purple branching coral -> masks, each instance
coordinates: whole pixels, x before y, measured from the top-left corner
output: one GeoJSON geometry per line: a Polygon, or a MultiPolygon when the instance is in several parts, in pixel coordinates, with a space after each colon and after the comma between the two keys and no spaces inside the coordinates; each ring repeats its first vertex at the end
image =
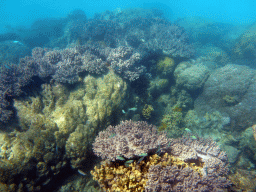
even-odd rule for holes
{"type": "Polygon", "coordinates": [[[93,150],[95,154],[103,159],[111,160],[113,163],[121,158],[134,159],[142,154],[147,153],[149,156],[157,152],[161,156],[158,161],[150,165],[147,173],[141,172],[147,180],[144,191],[149,192],[159,192],[180,191],[187,192],[196,191],[200,192],[221,191],[225,191],[232,183],[226,178],[229,172],[228,165],[228,161],[226,153],[220,150],[220,149],[214,141],[210,139],[205,140],[200,138],[195,139],[190,137],[183,137],[179,139],[171,139],[166,136],[166,133],[156,131],[156,127],[147,123],[142,121],[135,122],[131,121],[125,121],[114,127],[110,126],[105,130],[99,133],[93,145],[93,150]]]}
{"type": "Polygon", "coordinates": [[[67,83],[72,84],[78,81],[80,72],[84,72],[86,71],[93,74],[100,74],[104,73],[108,70],[107,66],[109,65],[112,69],[123,77],[131,81],[138,79],[140,75],[144,72],[145,67],[137,65],[141,58],[141,54],[134,52],[132,48],[128,47],[108,48],[81,46],[82,47],[69,48],[61,50],[52,50],[40,48],[34,48],[32,52],[32,57],[26,57],[21,61],[28,64],[33,63],[37,69],[37,75],[41,78],[51,77],[54,80],[61,83],[67,83]]]}
{"type": "Polygon", "coordinates": [[[130,159],[138,157],[144,153],[155,153],[159,150],[162,150],[158,152],[164,152],[168,145],[168,139],[166,135],[157,133],[157,130],[155,126],[147,124],[147,122],[139,121],[135,122],[131,121],[125,121],[114,127],[110,126],[104,131],[100,132],[96,138],[93,144],[93,150],[95,154],[103,159],[108,159],[113,161],[117,160],[117,157],[120,156],[130,159]]]}
{"type": "Polygon", "coordinates": [[[145,72],[145,67],[136,65],[141,59],[142,55],[137,52],[136,52],[132,49],[134,48],[121,46],[117,48],[111,50],[107,58],[107,62],[109,62],[111,68],[123,77],[131,81],[133,81],[139,78],[140,75],[144,72],[145,72]]]}

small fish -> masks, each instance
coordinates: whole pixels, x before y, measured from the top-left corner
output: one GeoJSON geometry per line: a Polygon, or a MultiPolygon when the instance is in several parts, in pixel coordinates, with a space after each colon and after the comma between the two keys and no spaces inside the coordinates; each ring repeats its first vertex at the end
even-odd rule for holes
{"type": "Polygon", "coordinates": [[[121,156],[117,156],[116,159],[119,160],[124,161],[125,159],[125,158],[121,156]]]}
{"type": "Polygon", "coordinates": [[[132,108],[127,109],[130,111],[136,111],[138,109],[134,107],[132,108]]]}
{"type": "Polygon", "coordinates": [[[79,169],[78,168],[78,173],[84,176],[86,176],[86,173],[83,171],[79,169]]]}
{"type": "Polygon", "coordinates": [[[129,160],[125,162],[125,166],[128,167],[129,167],[130,164],[133,163],[134,160],[129,160]]]}
{"type": "Polygon", "coordinates": [[[190,132],[188,133],[192,133],[192,131],[190,129],[186,128],[185,127],[185,131],[190,132]]]}
{"type": "Polygon", "coordinates": [[[134,162],[134,160],[129,160],[124,163],[126,164],[130,164],[134,162]]]}
{"type": "Polygon", "coordinates": [[[19,41],[11,41],[14,43],[22,45],[24,44],[19,41]]]}
{"type": "Polygon", "coordinates": [[[137,163],[138,164],[146,157],[144,156],[140,158],[137,163]]]}
{"type": "Polygon", "coordinates": [[[197,137],[193,135],[193,136],[190,137],[194,140],[198,139],[197,138],[197,137]]]}
{"type": "Polygon", "coordinates": [[[149,156],[148,155],[148,153],[143,153],[138,156],[143,157],[149,156]]]}
{"type": "Polygon", "coordinates": [[[122,113],[125,114],[126,113],[125,110],[122,110],[122,113]]]}

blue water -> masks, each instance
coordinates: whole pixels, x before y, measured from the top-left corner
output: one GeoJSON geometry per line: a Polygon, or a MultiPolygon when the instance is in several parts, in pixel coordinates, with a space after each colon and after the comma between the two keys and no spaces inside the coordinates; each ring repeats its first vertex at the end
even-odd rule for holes
{"type": "Polygon", "coordinates": [[[175,1],[149,1],[151,0],[143,1],[113,0],[109,1],[103,0],[99,0],[95,1],[91,0],[86,1],[76,0],[55,0],[57,1],[49,0],[1,0],[0,5],[0,33],[6,31],[6,26],[29,26],[34,21],[40,18],[46,18],[50,17],[59,18],[64,17],[75,9],[80,9],[84,11],[88,17],[92,17],[96,13],[102,12],[106,10],[124,9],[134,7],[145,7],[143,8],[156,7],[162,9],[165,13],[165,15],[171,19],[175,19],[183,17],[201,16],[207,18],[220,22],[229,22],[239,24],[249,24],[255,21],[256,15],[255,8],[256,2],[251,0],[244,1],[234,0],[230,1],[216,0],[207,0],[209,1],[201,0],[193,1],[189,0],[175,1]]]}

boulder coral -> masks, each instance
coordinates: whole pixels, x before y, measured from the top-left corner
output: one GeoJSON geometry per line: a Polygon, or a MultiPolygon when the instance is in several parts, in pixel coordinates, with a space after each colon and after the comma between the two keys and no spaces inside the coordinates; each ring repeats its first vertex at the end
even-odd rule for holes
{"type": "Polygon", "coordinates": [[[255,53],[256,45],[256,23],[253,23],[245,32],[238,37],[236,41],[232,50],[232,57],[235,59],[255,59],[256,57],[256,51],[255,53]]]}
{"type": "Polygon", "coordinates": [[[225,66],[217,69],[213,71],[205,83],[202,92],[199,96],[195,101],[195,109],[197,113],[201,116],[208,112],[218,111],[224,116],[230,116],[230,123],[233,128],[240,132],[251,125],[255,124],[256,100],[256,94],[255,90],[256,86],[256,71],[246,66],[237,65],[233,64],[229,64],[225,66]],[[227,99],[222,99],[228,96],[232,98],[232,103],[227,103],[227,99]]]}
{"type": "Polygon", "coordinates": [[[199,60],[194,61],[192,60],[190,61],[181,62],[176,68],[174,72],[174,74],[176,82],[177,85],[186,89],[190,91],[194,91],[202,87],[207,79],[209,75],[209,69],[204,63],[199,60]]]}

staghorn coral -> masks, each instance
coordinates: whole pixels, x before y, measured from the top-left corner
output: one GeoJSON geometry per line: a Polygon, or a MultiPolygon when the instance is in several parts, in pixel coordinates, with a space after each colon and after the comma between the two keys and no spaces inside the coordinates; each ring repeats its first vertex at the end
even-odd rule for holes
{"type": "Polygon", "coordinates": [[[135,122],[131,121],[124,121],[120,124],[114,127],[110,126],[104,131],[100,132],[96,138],[93,144],[93,150],[96,155],[101,157],[102,159],[117,160],[117,156],[122,156],[129,159],[136,158],[140,155],[144,153],[154,153],[161,148],[159,152],[164,152],[165,148],[167,148],[168,144],[168,140],[165,134],[161,133],[157,133],[155,126],[147,124],[148,123],[141,121],[135,122]]]}

